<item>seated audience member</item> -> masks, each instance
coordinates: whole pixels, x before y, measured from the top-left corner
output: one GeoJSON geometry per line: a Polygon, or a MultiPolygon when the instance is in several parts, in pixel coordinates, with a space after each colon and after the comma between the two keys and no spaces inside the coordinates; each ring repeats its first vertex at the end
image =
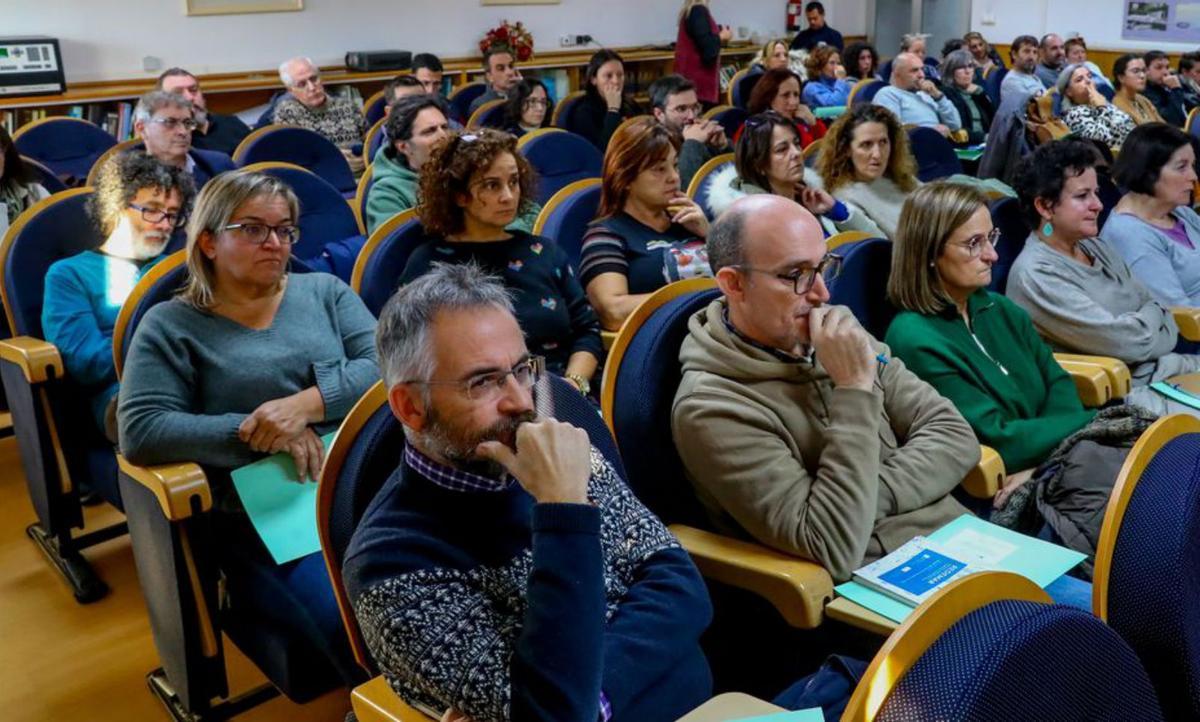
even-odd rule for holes
{"type": "Polygon", "coordinates": [[[965,40],[961,38],[950,38],[944,42],[942,48],[940,56],[943,60],[951,53],[957,50],[964,49],[966,44],[965,40]]]}
{"type": "Polygon", "coordinates": [[[1059,76],[1066,63],[1066,56],[1063,38],[1055,33],[1048,33],[1042,37],[1038,49],[1038,63],[1035,68],[1035,74],[1047,90],[1056,86],[1059,76]]]}
{"type": "Polygon", "coordinates": [[[1154,104],[1142,93],[1146,88],[1146,65],[1143,59],[1135,54],[1130,53],[1120,56],[1113,64],[1113,79],[1116,90],[1112,103],[1125,113],[1138,125],[1146,123],[1163,121],[1154,104]]]}
{"type": "Polygon", "coordinates": [[[1181,54],[1178,66],[1178,77],[1184,89],[1194,95],[1200,98],[1200,52],[1189,52],[1181,54]]]}
{"type": "Polygon", "coordinates": [[[817,174],[805,166],[800,140],[794,125],[771,110],[750,119],[738,141],[734,166],[720,171],[713,175],[708,193],[708,205],[717,218],[741,196],[768,193],[788,198],[802,205],[817,217],[826,236],[849,230],[865,231],[875,236],[884,235],[877,225],[860,210],[842,203],[820,188],[817,174]]]}
{"type": "MultiPolygon", "coordinates": [[[[902,36],[898,55],[908,53],[917,57],[925,69],[927,78],[936,82],[941,80],[936,65],[926,64],[928,35],[921,33],[909,33],[902,36]]],[[[890,78],[882,78],[886,81],[890,78]]]]}
{"type": "Polygon", "coordinates": [[[191,145],[192,135],[197,126],[190,101],[178,94],[161,91],[150,91],[140,98],[133,112],[135,134],[142,139],[145,151],[163,163],[186,170],[193,178],[197,189],[202,188],[212,177],[236,167],[231,158],[223,153],[195,148],[191,145]]]}
{"type": "Polygon", "coordinates": [[[279,66],[279,77],[289,93],[276,104],[272,121],[277,124],[300,126],[319,133],[336,145],[346,158],[355,174],[360,174],[364,167],[360,151],[355,153],[355,146],[361,146],[365,130],[365,121],[360,109],[350,99],[327,94],[323,86],[319,69],[307,58],[292,58],[279,66]]]}
{"type": "Polygon", "coordinates": [[[1099,66],[1087,59],[1087,45],[1083,37],[1078,36],[1065,40],[1064,48],[1066,53],[1066,62],[1073,65],[1085,65],[1092,74],[1094,84],[1098,86],[1106,86],[1112,90],[1112,83],[1105,75],[1099,66]]]}
{"type": "Polygon", "coordinates": [[[830,306],[825,278],[834,276],[841,257],[827,253],[819,224],[806,210],[787,200],[765,195],[740,200],[715,223],[707,243],[722,296],[692,316],[679,354],[683,373],[673,407],[672,434],[688,476],[718,529],[732,534],[747,535],[770,547],[821,563],[836,581],[848,580],[854,570],[921,534],[928,534],[966,512],[951,494],[979,458],[979,443],[956,410],[864,330],[846,307],[830,306]]]}
{"type": "Polygon", "coordinates": [[[438,56],[430,53],[418,53],[412,57],[411,74],[420,84],[426,93],[440,96],[444,95],[444,89],[443,76],[444,72],[443,65],[438,56]]]}
{"type": "Polygon", "coordinates": [[[232,156],[238,145],[252,131],[237,115],[226,115],[209,112],[198,79],[188,71],[178,67],[165,70],[157,80],[156,89],[181,95],[193,104],[193,118],[198,124],[192,135],[192,147],[218,152],[232,156]]]}
{"type": "MultiPolygon", "coordinates": [[[[887,292],[890,302],[901,310],[887,331],[886,344],[913,372],[950,400],[971,426],[980,442],[996,449],[1010,473],[1005,485],[1006,492],[1018,486],[1064,439],[1090,422],[1096,412],[1083,409],[1071,377],[1057,364],[1050,349],[1037,334],[1027,314],[1005,296],[987,290],[998,244],[1004,240],[993,226],[985,196],[966,185],[938,181],[916,190],[907,200],[895,241],[887,292]]],[[[1002,490],[997,506],[1004,506],[1002,490]]]]}
{"type": "Polygon", "coordinates": [[[801,102],[801,78],[790,70],[772,70],[763,74],[754,86],[747,104],[747,111],[752,115],[757,115],[767,110],[772,110],[795,123],[805,147],[826,134],[826,124],[817,118],[808,107],[801,102]]]}
{"type": "Polygon", "coordinates": [[[435,149],[421,171],[422,203],[418,212],[430,240],[414,251],[398,283],[402,286],[427,273],[435,263],[473,263],[500,278],[512,294],[515,312],[530,348],[546,359],[547,369],[572,381],[585,395],[590,389],[590,381],[603,355],[599,324],[564,251],[553,240],[507,229],[520,214],[529,215],[536,179],[532,166],[516,150],[516,141],[511,135],[488,128],[455,136],[435,149]]]}
{"type": "Polygon", "coordinates": [[[1156,301],[1113,247],[1098,239],[1097,218],[1103,207],[1097,195],[1096,166],[1098,155],[1087,140],[1066,139],[1041,145],[1019,166],[1017,186],[1024,215],[1034,229],[1010,271],[1005,294],[1028,312],[1037,330],[1057,350],[1114,357],[1126,362],[1132,375],[1134,388],[1125,401],[1161,414],[1174,411],[1161,396],[1147,386],[1153,382],[1200,370],[1200,356],[1172,353],[1177,343],[1178,329],[1170,311],[1156,301]]]}
{"type": "Polygon", "coordinates": [[[153,306],[142,319],[129,350],[119,396],[118,416],[122,454],[138,466],[194,461],[205,469],[213,495],[211,555],[223,575],[225,606],[253,610],[307,644],[316,656],[303,662],[333,667],[348,686],[362,677],[350,648],[320,551],[283,564],[275,564],[245,513],[227,474],[270,453],[287,453],[295,463],[298,481],[317,480],[325,455],[320,435],[332,432],[360,397],[380,378],[374,343],[375,320],[352,289],[335,277],[324,273],[288,274],[289,249],[297,237],[298,201],[289,186],[266,174],[238,171],[220,175],[199,192],[188,228],[187,283],[177,298],[153,306]],[[270,605],[264,605],[263,584],[271,585],[270,605]]]}
{"type": "Polygon", "coordinates": [[[991,70],[1005,67],[999,54],[985,39],[981,33],[972,31],[965,34],[963,38],[979,72],[977,77],[977,81],[987,75],[991,70]]]}
{"type": "Polygon", "coordinates": [[[827,45],[842,51],[844,43],[842,34],[827,25],[825,19],[825,10],[823,4],[814,0],[805,4],[805,15],[808,26],[797,34],[791,44],[791,50],[804,50],[809,51],[821,45],[827,45]]]}
{"type": "Polygon", "coordinates": [[[1157,123],[1140,126],[1131,133],[1113,168],[1114,179],[1126,192],[1109,216],[1100,234],[1122,257],[1138,279],[1161,305],[1200,307],[1200,216],[1190,207],[1197,176],[1195,169],[1196,155],[1192,138],[1177,127],[1157,123]]]}
{"type": "Polygon", "coordinates": [[[1044,92],[1046,87],[1035,73],[1038,57],[1039,42],[1031,35],[1021,35],[1014,39],[1010,51],[1012,65],[1001,82],[1000,94],[1002,101],[1005,97],[1038,96],[1044,92]]]}
{"type": "Polygon", "coordinates": [[[809,79],[803,87],[802,101],[810,107],[829,107],[846,106],[852,85],[845,78],[845,71],[838,51],[830,46],[821,46],[810,52],[806,61],[806,68],[809,79]]]}
{"type": "Polygon", "coordinates": [[[1063,121],[1075,136],[1098,141],[1111,148],[1120,148],[1135,125],[1131,118],[1118,108],[1108,102],[1096,88],[1092,74],[1085,65],[1070,64],[1063,70],[1056,86],[1060,97],[1060,113],[1063,121]]]}
{"type": "Polygon", "coordinates": [[[720,154],[730,152],[730,144],[721,125],[713,120],[706,120],[701,117],[702,106],[691,82],[678,75],[668,75],[653,82],[648,91],[655,119],[683,139],[678,158],[680,187],[686,189],[697,170],[710,159],[720,154]]]}
{"type": "Polygon", "coordinates": [[[842,54],[847,78],[852,81],[869,80],[878,80],[879,56],[875,49],[871,44],[864,42],[854,42],[847,46],[842,54]]]}
{"type": "Polygon", "coordinates": [[[404,426],[406,440],[399,466],[368,505],[348,547],[342,576],[369,651],[392,690],[407,701],[446,711],[445,720],[674,720],[707,699],[712,679],[698,640],[713,614],[704,582],[676,540],[633,494],[580,428],[536,414],[533,393],[540,374],[540,357],[529,353],[506,288],[471,265],[442,265],[398,291],[382,312],[377,340],[391,411],[404,426]]]}
{"type": "Polygon", "coordinates": [[[1150,100],[1158,111],[1164,122],[1182,128],[1185,124],[1188,112],[1200,102],[1199,98],[1184,89],[1179,78],[1172,73],[1168,56],[1163,51],[1155,50],[1146,53],[1143,58],[1146,68],[1146,85],[1142,92],[1145,97],[1150,100]]]}
{"type": "Polygon", "coordinates": [[[750,73],[760,73],[776,69],[789,70],[789,44],[787,38],[777,38],[768,41],[763,47],[759,56],[751,66],[750,73]]]}
{"type": "Polygon", "coordinates": [[[139,150],[116,155],[103,166],[88,202],[88,212],[104,239],[98,247],[55,262],[46,273],[41,322],[46,340],[57,347],[69,377],[88,396],[96,426],[111,442],[116,442],[116,399],[118,388],[112,344],[115,323],[121,307],[141,276],[159,261],[174,231],[183,225],[195,189],[191,177],[178,167],[167,165],[139,150]]]}
{"type": "Polygon", "coordinates": [[[962,127],[962,122],[954,105],[934,82],[926,79],[923,62],[916,56],[910,53],[902,53],[895,58],[892,65],[892,73],[889,86],[879,89],[871,103],[891,111],[902,124],[933,128],[944,136],[948,136],[962,127]]]}
{"type": "Polygon", "coordinates": [[[941,71],[943,81],[942,88],[945,95],[957,111],[961,124],[967,135],[966,142],[970,144],[977,144],[985,141],[995,114],[991,100],[982,87],[976,83],[976,67],[971,53],[966,48],[950,52],[943,61],[941,71]]]}
{"type": "Polygon", "coordinates": [[[484,93],[473,100],[469,107],[468,113],[472,113],[484,103],[499,99],[506,99],[509,93],[522,78],[520,73],[514,65],[514,56],[510,48],[505,45],[493,45],[484,52],[483,57],[484,79],[487,87],[484,93]]]}
{"type": "Polygon", "coordinates": [[[524,79],[518,83],[505,104],[505,129],[515,137],[519,138],[529,132],[550,126],[553,109],[547,88],[543,82],[537,79],[524,79]]]}
{"type": "Polygon", "coordinates": [[[412,74],[396,76],[385,85],[385,115],[389,114],[396,103],[408,96],[426,94],[425,86],[412,74]]]}
{"type": "Polygon", "coordinates": [[[0,123],[0,238],[19,215],[40,200],[49,196],[48,191],[37,181],[33,171],[23,160],[6,128],[0,123]]]}
{"type": "Polygon", "coordinates": [[[699,99],[708,106],[715,106],[719,101],[720,94],[721,46],[732,38],[732,30],[727,26],[719,26],[713,18],[709,8],[709,0],[682,0],[678,17],[674,59],[674,72],[694,83],[699,99]]]}
{"type": "Polygon", "coordinates": [[[921,183],[916,177],[916,163],[909,149],[908,137],[893,114],[885,108],[871,104],[863,104],[852,108],[834,123],[818,158],[817,169],[826,191],[862,211],[890,238],[895,234],[905,197],[921,183]]]}
{"type": "Polygon", "coordinates": [[[393,108],[385,124],[388,141],[377,153],[373,162],[372,183],[366,206],[368,234],[391,216],[417,206],[419,198],[419,173],[435,145],[449,136],[448,118],[450,111],[445,101],[438,96],[422,93],[400,100],[393,108]]]}
{"type": "Polygon", "coordinates": [[[613,50],[603,49],[596,52],[588,62],[585,79],[585,95],[570,108],[567,127],[586,138],[604,152],[616,128],[626,119],[639,113],[637,106],[625,91],[625,73],[623,61],[620,55],[613,50]]]}
{"type": "Polygon", "coordinates": [[[671,281],[711,276],[703,242],[709,226],[703,210],[682,192],[677,167],[678,137],[649,117],[629,123],[614,135],[605,156],[598,216],[584,236],[579,269],[580,280],[605,329],[616,330],[649,294],[671,281]]]}

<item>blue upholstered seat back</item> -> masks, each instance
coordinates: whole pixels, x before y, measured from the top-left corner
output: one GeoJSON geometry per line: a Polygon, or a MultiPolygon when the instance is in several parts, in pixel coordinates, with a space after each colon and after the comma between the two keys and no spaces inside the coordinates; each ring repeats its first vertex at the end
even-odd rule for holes
{"type": "Polygon", "coordinates": [[[962,172],[962,167],[952,144],[936,130],[926,127],[918,127],[907,130],[912,150],[918,164],[918,177],[923,183],[948,177],[962,172]]]}
{"type": "Polygon", "coordinates": [[[1155,455],[1143,473],[1125,511],[1114,550],[1108,596],[1108,623],[1136,650],[1155,685],[1166,716],[1171,719],[1200,719],[1200,532],[1200,434],[1188,433],[1171,440],[1155,455]]]}
{"type": "Polygon", "coordinates": [[[733,106],[725,109],[713,115],[711,119],[717,122],[723,129],[727,139],[731,141],[738,130],[749,116],[748,112],[742,107],[733,106]]]}
{"type": "Polygon", "coordinates": [[[377,317],[388,300],[397,288],[397,284],[413,251],[426,241],[427,235],[418,217],[414,217],[396,228],[376,246],[371,254],[367,259],[361,282],[359,293],[368,309],[377,317]]]}
{"type": "Polygon", "coordinates": [[[627,481],[637,496],[666,523],[683,523],[703,527],[708,527],[707,517],[686,477],[672,437],[671,428],[671,412],[676,391],[681,380],[680,347],[687,334],[687,323],[695,313],[709,305],[719,294],[716,288],[681,296],[668,302],[654,312],[638,330],[625,352],[616,375],[613,415],[615,433],[628,471],[627,481]]]}
{"type": "Polygon", "coordinates": [[[880,90],[889,84],[881,80],[876,80],[864,86],[856,92],[852,101],[852,105],[856,106],[864,104],[869,104],[880,90]]]}
{"type": "Polygon", "coordinates": [[[318,257],[327,244],[360,235],[353,211],[340,192],[328,182],[314,174],[290,168],[270,168],[264,172],[282,181],[291,187],[298,197],[300,206],[300,217],[297,222],[301,232],[299,241],[292,249],[292,254],[304,261],[318,257]]]}
{"type": "Polygon", "coordinates": [[[62,119],[40,123],[21,133],[13,142],[21,155],[29,156],[48,167],[59,177],[70,178],[82,183],[96,159],[104,152],[116,144],[115,138],[94,124],[71,119],[62,119]]]}
{"type": "Polygon", "coordinates": [[[710,204],[710,196],[713,190],[713,183],[717,174],[726,169],[734,165],[732,160],[721,164],[710,173],[703,181],[700,185],[695,195],[694,200],[702,209],[710,221],[716,220],[716,215],[710,204]]]}
{"type": "Polygon", "coordinates": [[[506,107],[504,102],[488,109],[482,113],[478,121],[478,126],[486,128],[503,129],[505,126],[505,115],[506,107]]]}
{"type": "Polygon", "coordinates": [[[23,158],[26,165],[34,175],[37,183],[41,184],[49,193],[53,194],[67,189],[67,185],[47,166],[40,162],[30,157],[23,158]]]}
{"type": "MultiPolygon", "coordinates": [[[[760,71],[751,71],[742,76],[733,86],[731,96],[732,104],[739,109],[745,109],[755,86],[764,73],[760,71]]],[[[732,133],[728,133],[729,137],[732,137],[732,133]]]]}
{"type": "Polygon", "coordinates": [[[365,120],[365,125],[369,128],[385,116],[387,101],[386,94],[382,94],[370,101],[370,103],[363,108],[363,113],[365,120]]]}
{"type": "Polygon", "coordinates": [[[601,185],[597,184],[576,192],[555,207],[542,227],[541,235],[555,241],[567,254],[575,268],[579,267],[583,236],[588,226],[596,216],[600,197],[601,185]]]}
{"type": "Polygon", "coordinates": [[[897,311],[886,299],[885,290],[890,271],[892,243],[884,239],[869,239],[841,246],[833,251],[844,257],[842,271],[838,278],[826,281],[831,296],[830,303],[847,306],[867,331],[877,339],[882,339],[897,311]]]}
{"type": "Polygon", "coordinates": [[[990,210],[993,226],[1001,231],[999,242],[995,249],[999,259],[992,265],[992,279],[989,288],[998,293],[1004,294],[1009,273],[1014,262],[1021,252],[1031,231],[1021,211],[1019,201],[1014,198],[1002,198],[992,204],[990,210]]]}
{"type": "Polygon", "coordinates": [[[486,92],[487,86],[482,82],[474,82],[455,90],[448,99],[453,117],[461,124],[465,124],[469,116],[469,107],[475,99],[486,92]]]}
{"type": "Polygon", "coordinates": [[[603,163],[603,155],[586,139],[576,134],[567,132],[549,132],[532,138],[520,147],[520,151],[533,166],[538,173],[538,189],[536,199],[543,206],[556,192],[573,182],[587,178],[600,177],[603,163]]]}
{"type": "Polygon", "coordinates": [[[1015,720],[1157,720],[1162,718],[1152,686],[1134,651],[1111,629],[1089,613],[1072,607],[1003,599],[973,611],[949,628],[895,685],[876,718],[881,722],[960,720],[1011,722],[1015,720]]]}
{"type": "Polygon", "coordinates": [[[293,163],[311,171],[334,187],[345,197],[353,196],[356,190],[356,181],[347,161],[335,144],[320,134],[305,128],[286,126],[280,126],[262,134],[239,147],[236,161],[242,166],[260,162],[273,161],[293,163]]]}
{"type": "Polygon", "coordinates": [[[994,107],[999,107],[1000,101],[1000,89],[1005,76],[1009,73],[1008,68],[998,67],[984,79],[984,89],[994,107]]]}

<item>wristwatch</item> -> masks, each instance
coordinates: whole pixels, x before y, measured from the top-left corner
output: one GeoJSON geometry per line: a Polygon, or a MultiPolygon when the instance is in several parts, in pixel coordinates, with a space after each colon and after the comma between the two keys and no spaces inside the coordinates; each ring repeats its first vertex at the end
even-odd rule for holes
{"type": "Polygon", "coordinates": [[[579,374],[571,373],[565,374],[565,378],[573,383],[579,389],[580,393],[586,396],[590,393],[590,383],[588,379],[579,374]]]}

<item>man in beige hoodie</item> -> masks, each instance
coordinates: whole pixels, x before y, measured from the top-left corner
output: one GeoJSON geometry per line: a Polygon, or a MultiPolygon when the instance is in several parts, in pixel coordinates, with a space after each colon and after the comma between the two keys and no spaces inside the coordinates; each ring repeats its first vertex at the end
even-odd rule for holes
{"type": "Polygon", "coordinates": [[[684,374],[675,398],[672,425],[673,437],[696,492],[721,531],[751,536],[768,546],[822,563],[838,582],[849,578],[853,570],[897,548],[915,535],[930,533],[967,511],[949,494],[980,458],[979,445],[971,429],[950,403],[888,354],[888,347],[872,338],[845,307],[823,305],[830,297],[823,276],[835,271],[839,259],[827,254],[819,223],[806,209],[779,196],[757,195],[738,200],[712,227],[707,241],[710,260],[723,296],[692,317],[680,354],[684,374]]]}

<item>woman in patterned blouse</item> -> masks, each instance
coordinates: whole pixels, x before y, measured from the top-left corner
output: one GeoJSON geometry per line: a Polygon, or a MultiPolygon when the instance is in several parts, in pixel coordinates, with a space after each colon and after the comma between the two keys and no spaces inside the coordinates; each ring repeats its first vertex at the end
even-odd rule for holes
{"type": "Polygon", "coordinates": [[[1064,122],[1076,136],[1100,141],[1113,148],[1119,148],[1135,126],[1133,119],[1122,110],[1108,103],[1104,96],[1096,89],[1090,69],[1082,64],[1070,64],[1061,72],[1056,86],[1061,98],[1061,115],[1064,122]]]}

